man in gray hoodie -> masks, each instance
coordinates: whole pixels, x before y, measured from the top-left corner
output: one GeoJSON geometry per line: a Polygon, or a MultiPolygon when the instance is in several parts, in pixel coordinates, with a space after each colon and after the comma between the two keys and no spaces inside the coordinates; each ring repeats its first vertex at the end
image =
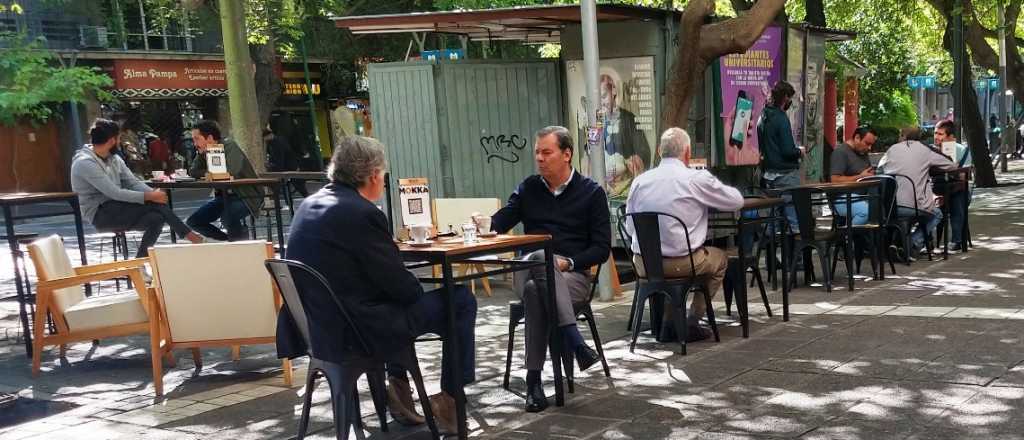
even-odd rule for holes
{"type": "Polygon", "coordinates": [[[173,233],[194,243],[203,242],[202,238],[181,221],[167,205],[168,198],[164,192],[151,188],[138,179],[129,169],[121,157],[111,152],[119,141],[120,129],[116,122],[100,118],[95,120],[90,130],[91,143],[84,146],[75,154],[71,169],[71,185],[74,192],[78,194],[83,215],[98,231],[120,231],[131,230],[144,232],[136,258],[148,256],[148,248],[155,244],[165,224],[170,224],[173,233]]]}

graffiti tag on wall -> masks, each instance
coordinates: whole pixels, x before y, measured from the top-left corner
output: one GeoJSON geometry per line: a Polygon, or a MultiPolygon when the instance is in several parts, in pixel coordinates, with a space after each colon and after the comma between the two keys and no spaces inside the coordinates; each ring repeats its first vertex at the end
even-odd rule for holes
{"type": "Polygon", "coordinates": [[[517,151],[521,151],[527,146],[527,139],[516,135],[507,136],[503,134],[495,136],[485,136],[480,138],[479,143],[486,155],[486,160],[488,164],[494,159],[510,163],[517,163],[520,158],[517,151]]]}

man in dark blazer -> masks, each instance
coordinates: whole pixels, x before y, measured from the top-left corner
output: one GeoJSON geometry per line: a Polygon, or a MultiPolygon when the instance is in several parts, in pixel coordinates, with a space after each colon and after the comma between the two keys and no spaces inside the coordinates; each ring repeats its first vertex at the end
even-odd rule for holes
{"type": "MultiPolygon", "coordinates": [[[[323,274],[371,346],[380,351],[397,350],[424,333],[447,335],[444,301],[438,291],[425,292],[415,276],[405,268],[387,225],[388,220],[374,202],[384,195],[384,172],[386,165],[383,146],[376,140],[363,137],[347,137],[335,149],[328,171],[330,183],[303,201],[292,222],[287,248],[287,258],[305,263],[323,274]]],[[[455,359],[443,358],[441,392],[430,399],[438,425],[445,432],[454,432],[456,427],[453,396],[455,388],[474,381],[475,375],[474,331],[476,312],[475,298],[461,285],[455,291],[456,322],[462,349],[455,359]],[[464,377],[458,381],[450,377],[448,362],[461,362],[464,377]]],[[[343,360],[352,343],[332,300],[322,289],[303,288],[300,281],[299,289],[308,315],[313,351],[325,360],[335,362],[343,360]]],[[[405,368],[398,365],[389,365],[389,406],[395,419],[404,424],[423,424],[423,418],[415,412],[405,368]]],[[[279,340],[283,324],[279,323],[279,340]]]]}

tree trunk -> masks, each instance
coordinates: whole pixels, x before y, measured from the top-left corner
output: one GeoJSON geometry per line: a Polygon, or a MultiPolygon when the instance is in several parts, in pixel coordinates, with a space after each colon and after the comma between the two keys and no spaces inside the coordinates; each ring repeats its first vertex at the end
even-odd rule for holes
{"type": "Polygon", "coordinates": [[[827,27],[825,11],[823,0],[805,0],[806,22],[812,25],[823,27],[827,27]]]}
{"type": "Polygon", "coordinates": [[[744,52],[759,38],[766,28],[783,10],[785,0],[758,0],[749,10],[740,13],[737,17],[715,23],[705,24],[706,20],[715,13],[715,0],[691,0],[684,9],[680,22],[680,33],[677,40],[677,48],[673,65],[670,72],[670,79],[666,87],[666,97],[662,112],[662,126],[666,128],[671,127],[687,127],[690,108],[694,96],[700,91],[705,71],[711,62],[724,55],[744,52]]]}
{"type": "Polygon", "coordinates": [[[267,126],[271,114],[277,101],[283,92],[283,83],[276,73],[275,68],[277,62],[275,45],[275,40],[271,37],[266,44],[258,45],[250,45],[249,49],[252,55],[255,68],[254,78],[257,102],[259,110],[259,120],[261,128],[267,126]]]}
{"type": "MultiPolygon", "coordinates": [[[[976,93],[970,80],[971,74],[972,56],[967,56],[962,64],[962,77],[967,79],[962,81],[963,93],[962,115],[956,115],[964,130],[964,137],[970,150],[974,168],[974,175],[976,186],[981,187],[994,187],[997,183],[988,147],[986,126],[981,114],[976,93]]],[[[948,19],[942,44],[951,56],[955,56],[952,42],[953,34],[952,21],[948,19]]]]}
{"type": "Polygon", "coordinates": [[[228,100],[232,130],[232,136],[246,154],[258,173],[265,171],[265,150],[262,137],[262,128],[260,124],[254,79],[254,66],[250,57],[246,36],[244,5],[242,0],[222,0],[218,3],[224,46],[224,55],[229,96],[228,100]]]}

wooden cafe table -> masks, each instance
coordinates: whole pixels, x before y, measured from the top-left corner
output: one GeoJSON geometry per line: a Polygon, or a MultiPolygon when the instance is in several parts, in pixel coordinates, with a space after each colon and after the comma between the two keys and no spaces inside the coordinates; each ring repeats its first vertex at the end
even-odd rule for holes
{"type": "MultiPolygon", "coordinates": [[[[448,337],[442,341],[445,357],[459,352],[459,342],[455,325],[454,288],[456,283],[489,276],[520,271],[536,267],[545,266],[547,273],[547,292],[546,305],[550,319],[549,340],[550,362],[554,372],[555,400],[557,406],[564,406],[564,396],[561,367],[562,342],[557,331],[555,312],[554,256],[551,237],[547,235],[498,235],[491,237],[482,237],[472,244],[465,244],[461,238],[438,239],[425,246],[413,245],[407,242],[399,243],[400,254],[411,269],[440,265],[442,269],[442,278],[421,277],[420,282],[442,284],[448,324],[448,337]],[[488,266],[502,266],[496,269],[477,272],[457,277],[453,275],[452,264],[477,262],[473,258],[510,252],[525,253],[544,250],[544,261],[527,261],[494,259],[478,260],[488,266]]],[[[468,437],[467,427],[466,400],[463,388],[459,386],[455,396],[458,432],[458,438],[463,439],[468,437]]],[[[453,377],[462,379],[462,367],[460,362],[449,362],[453,377]]]]}

